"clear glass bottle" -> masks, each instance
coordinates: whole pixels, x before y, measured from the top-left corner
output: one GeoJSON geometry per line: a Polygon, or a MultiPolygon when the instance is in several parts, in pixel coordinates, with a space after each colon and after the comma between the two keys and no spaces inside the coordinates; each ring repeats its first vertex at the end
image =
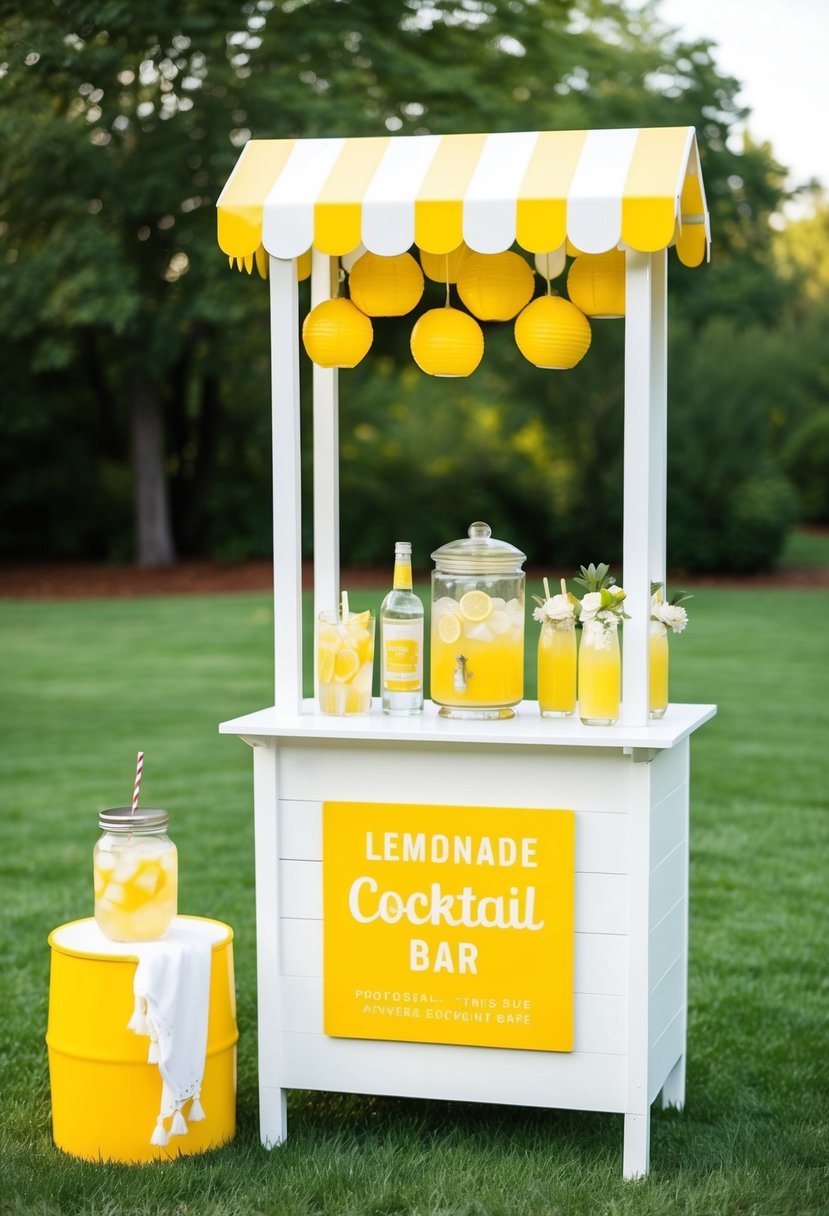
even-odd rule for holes
{"type": "Polygon", "coordinates": [[[383,601],[380,611],[381,637],[381,674],[382,708],[384,713],[397,716],[409,716],[421,713],[423,709],[423,655],[424,611],[422,602],[412,589],[411,542],[399,541],[395,545],[393,588],[383,601]]]}
{"type": "Polygon", "coordinates": [[[177,911],[178,876],[176,847],[167,834],[169,816],[165,810],[151,809],[132,811],[129,806],[99,812],[99,826],[102,833],[93,850],[94,902],[95,920],[103,933],[112,941],[147,941],[164,937],[177,911]]]}

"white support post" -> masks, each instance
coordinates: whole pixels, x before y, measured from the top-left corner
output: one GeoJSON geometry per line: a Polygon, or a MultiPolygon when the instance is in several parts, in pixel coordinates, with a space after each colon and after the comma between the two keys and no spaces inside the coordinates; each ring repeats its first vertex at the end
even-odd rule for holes
{"type": "Polygon", "coordinates": [[[651,579],[664,579],[665,554],[666,406],[666,253],[644,254],[629,250],[626,256],[623,583],[627,593],[626,608],[631,618],[624,626],[623,721],[630,725],[645,725],[649,717],[648,647],[651,579]]]}
{"type": "Polygon", "coordinates": [[[300,409],[298,301],[296,261],[269,257],[271,343],[273,486],[275,708],[279,714],[296,715],[302,710],[302,624],[300,454],[300,409]]]}
{"type": "Polygon", "coordinates": [[[667,467],[667,249],[651,255],[652,295],[651,324],[651,425],[652,443],[650,471],[651,524],[649,530],[649,581],[666,583],[667,467]]]}
{"type": "Polygon", "coordinates": [[[650,842],[651,764],[633,764],[631,773],[630,848],[630,869],[628,889],[628,957],[627,978],[626,1089],[623,1154],[623,1177],[633,1179],[647,1175],[649,1168],[650,1125],[649,1070],[650,1029],[649,1024],[650,982],[649,947],[650,905],[650,842]]]}
{"type": "Polygon", "coordinates": [[[287,1135],[287,1114],[286,1089],[281,1085],[279,1037],[280,1025],[279,853],[278,813],[279,803],[277,750],[274,741],[255,743],[253,747],[256,923],[258,1018],[258,1040],[260,1139],[264,1147],[271,1148],[283,1142],[287,1135]]]}
{"type": "MultiPolygon", "coordinates": [[[[338,415],[338,370],[313,366],[313,378],[314,597],[315,615],[323,610],[336,608],[339,600],[339,440],[338,415]]],[[[311,307],[336,296],[340,261],[312,249],[311,307]]]]}

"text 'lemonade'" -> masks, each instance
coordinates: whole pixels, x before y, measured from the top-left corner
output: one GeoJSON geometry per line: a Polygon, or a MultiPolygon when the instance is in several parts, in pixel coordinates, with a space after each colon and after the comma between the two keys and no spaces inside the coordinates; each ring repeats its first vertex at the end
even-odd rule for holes
{"type": "Polygon", "coordinates": [[[433,700],[444,705],[461,705],[470,707],[509,706],[519,702],[523,695],[524,610],[521,599],[506,600],[474,589],[463,595],[459,601],[447,596],[439,599],[433,604],[431,644],[431,691],[433,700]]]}
{"type": "Polygon", "coordinates": [[[103,933],[113,941],[137,941],[158,939],[164,935],[177,912],[178,884],[177,852],[175,844],[166,836],[168,817],[166,811],[142,811],[132,816],[128,808],[119,808],[114,811],[102,812],[98,820],[104,833],[96,844],[93,853],[94,911],[96,922],[103,933]]]}
{"type": "Polygon", "coordinates": [[[371,706],[372,680],[374,652],[374,619],[370,612],[346,613],[342,620],[336,611],[320,613],[317,624],[317,656],[318,700],[321,713],[342,716],[368,713],[371,706]]]}

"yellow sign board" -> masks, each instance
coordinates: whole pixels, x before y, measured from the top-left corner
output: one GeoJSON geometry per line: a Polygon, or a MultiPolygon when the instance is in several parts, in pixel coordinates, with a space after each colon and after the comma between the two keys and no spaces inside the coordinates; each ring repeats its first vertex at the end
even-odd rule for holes
{"type": "Polygon", "coordinates": [[[573,1043],[574,812],[561,810],[327,802],[323,804],[324,974],[324,1032],[331,1036],[569,1051],[573,1043]]]}

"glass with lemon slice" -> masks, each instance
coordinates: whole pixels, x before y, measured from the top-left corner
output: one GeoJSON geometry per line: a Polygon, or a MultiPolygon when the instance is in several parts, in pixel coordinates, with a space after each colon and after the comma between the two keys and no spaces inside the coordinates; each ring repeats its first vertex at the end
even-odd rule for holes
{"type": "Polygon", "coordinates": [[[371,707],[375,621],[371,612],[347,613],[342,617],[337,611],[325,611],[318,615],[316,645],[319,708],[322,713],[339,716],[367,714],[371,707]]]}
{"type": "Polygon", "coordinates": [[[431,555],[436,564],[432,577],[431,694],[443,717],[489,719],[513,717],[515,705],[523,698],[524,627],[524,574],[520,567],[526,556],[513,546],[492,538],[489,525],[478,521],[470,526],[467,538],[443,546],[431,555]]]}

